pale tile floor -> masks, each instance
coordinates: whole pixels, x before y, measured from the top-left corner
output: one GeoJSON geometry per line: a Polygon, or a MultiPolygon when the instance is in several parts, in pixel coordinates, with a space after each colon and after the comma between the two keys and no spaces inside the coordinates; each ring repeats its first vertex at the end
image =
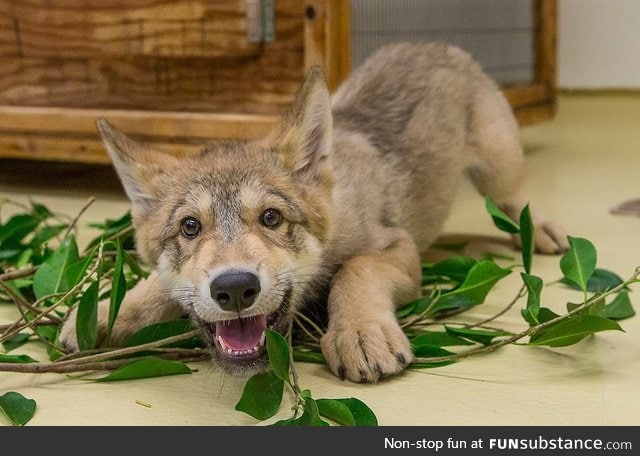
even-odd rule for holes
{"type": "MultiPolygon", "coordinates": [[[[315,397],[359,397],[374,409],[382,425],[640,425],[640,318],[623,321],[624,332],[600,334],[570,348],[552,350],[515,346],[439,369],[410,372],[379,384],[366,386],[338,381],[323,366],[298,363],[302,386],[311,389],[315,397]]],[[[522,136],[527,152],[526,186],[535,206],[560,223],[571,235],[589,238],[599,250],[599,265],[628,277],[640,263],[640,218],[610,215],[609,210],[626,199],[640,198],[640,94],[563,95],[554,121],[523,129],[522,136]]],[[[15,390],[35,399],[39,406],[32,425],[251,425],[256,421],[233,409],[243,385],[200,362],[197,374],[110,384],[96,384],[75,380],[59,374],[35,375],[0,373],[0,392],[15,390]],[[137,404],[136,400],[151,404],[151,409],[137,404]]],[[[84,217],[84,223],[120,216],[129,207],[110,169],[68,168],[38,164],[0,162],[0,195],[26,201],[29,197],[64,213],[76,213],[91,194],[98,199],[84,217]]],[[[463,187],[445,232],[449,234],[472,234],[477,239],[468,246],[468,253],[487,251],[518,255],[504,247],[504,237],[493,226],[483,207],[483,201],[468,184],[463,187]]],[[[515,275],[499,285],[486,304],[473,310],[469,317],[481,319],[495,313],[513,296],[519,284],[515,275]]],[[[560,276],[558,257],[535,257],[534,272],[550,282],[560,276]]],[[[544,291],[543,304],[561,311],[574,294],[557,286],[544,291]]],[[[517,308],[499,320],[504,329],[524,329],[517,308]]],[[[13,317],[8,306],[0,306],[0,322],[13,317]]],[[[81,233],[81,242],[92,234],[87,229],[81,233]]]]}

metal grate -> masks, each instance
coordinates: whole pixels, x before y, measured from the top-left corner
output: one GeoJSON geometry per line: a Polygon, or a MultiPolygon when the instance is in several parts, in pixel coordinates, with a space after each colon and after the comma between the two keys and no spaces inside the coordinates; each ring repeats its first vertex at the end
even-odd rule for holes
{"type": "Polygon", "coordinates": [[[534,76],[534,46],[535,24],[533,0],[351,0],[351,51],[353,67],[359,65],[374,50],[385,44],[397,41],[443,41],[455,44],[473,54],[487,72],[499,82],[531,82],[534,76]]]}

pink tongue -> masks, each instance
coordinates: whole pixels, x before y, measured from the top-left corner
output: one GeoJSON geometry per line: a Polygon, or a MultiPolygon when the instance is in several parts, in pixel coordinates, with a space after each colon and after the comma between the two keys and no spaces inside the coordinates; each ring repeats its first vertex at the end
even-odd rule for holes
{"type": "Polygon", "coordinates": [[[221,321],[216,323],[216,334],[221,337],[227,347],[237,351],[249,350],[258,345],[266,327],[266,315],[260,315],[254,317],[235,319],[237,320],[221,321]]]}

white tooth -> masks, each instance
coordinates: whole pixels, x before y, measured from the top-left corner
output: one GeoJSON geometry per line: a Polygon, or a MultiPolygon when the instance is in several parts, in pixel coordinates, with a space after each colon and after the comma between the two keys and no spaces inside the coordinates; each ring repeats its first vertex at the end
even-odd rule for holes
{"type": "Polygon", "coordinates": [[[260,340],[258,344],[255,348],[257,350],[259,346],[263,346],[265,344],[266,338],[266,334],[267,333],[263,332],[260,340]]]}

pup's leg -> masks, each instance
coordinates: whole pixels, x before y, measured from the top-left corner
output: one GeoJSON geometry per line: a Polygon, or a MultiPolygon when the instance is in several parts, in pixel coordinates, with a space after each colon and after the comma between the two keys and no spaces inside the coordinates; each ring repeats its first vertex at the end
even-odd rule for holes
{"type": "MultiPolygon", "coordinates": [[[[524,154],[518,136],[518,127],[507,101],[495,90],[484,90],[479,93],[471,107],[469,131],[473,157],[468,172],[476,188],[482,195],[490,197],[502,210],[518,222],[520,212],[529,201],[522,191],[522,185],[524,154]]],[[[530,206],[532,217],[535,227],[535,247],[538,252],[548,254],[560,253],[568,249],[568,243],[563,229],[545,218],[542,214],[530,206]]],[[[519,239],[516,235],[513,240],[519,245],[519,239]]]]}
{"type": "MultiPolygon", "coordinates": [[[[107,341],[107,332],[109,309],[109,300],[101,301],[98,305],[98,338],[97,345],[102,346],[119,346],[129,336],[141,328],[152,324],[179,318],[185,312],[176,301],[169,298],[168,291],[160,286],[156,273],[152,273],[146,280],[142,280],[133,288],[127,292],[121,306],[110,336],[107,341]]],[[[71,312],[62,326],[60,333],[60,340],[67,349],[73,351],[79,350],[76,334],[76,328],[77,308],[71,312]]]]}
{"type": "Polygon", "coordinates": [[[395,307],[418,297],[420,290],[420,261],[416,245],[407,233],[398,229],[396,236],[388,241],[387,246],[379,251],[355,257],[345,263],[334,277],[329,297],[329,323],[327,332],[321,341],[322,351],[333,373],[342,378],[357,382],[375,382],[385,376],[401,372],[413,358],[409,342],[399,325],[394,313],[395,307]]]}

